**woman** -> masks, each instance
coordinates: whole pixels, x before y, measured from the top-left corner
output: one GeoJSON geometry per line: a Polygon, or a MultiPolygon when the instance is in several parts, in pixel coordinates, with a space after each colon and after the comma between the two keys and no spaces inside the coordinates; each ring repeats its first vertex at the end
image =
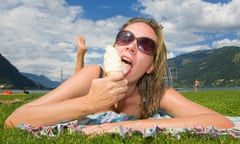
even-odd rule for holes
{"type": "Polygon", "coordinates": [[[140,119],[135,121],[125,121],[85,127],[83,130],[86,134],[99,133],[103,132],[118,126],[126,127],[138,130],[151,127],[154,125],[158,125],[162,127],[181,128],[185,127],[206,126],[214,126],[220,129],[228,128],[233,126],[232,122],[227,119],[222,115],[187,99],[173,89],[164,87],[162,83],[167,61],[166,56],[166,48],[163,40],[162,31],[162,27],[155,21],[151,19],[137,18],[133,18],[123,25],[115,40],[114,46],[118,52],[123,62],[123,66],[125,70],[123,74],[119,73],[106,77],[100,78],[100,74],[101,68],[97,65],[89,65],[84,67],[61,85],[54,90],[34,101],[22,106],[14,111],[7,119],[5,123],[5,127],[12,127],[22,123],[26,123],[35,126],[39,126],[52,125],[61,122],[76,119],[91,114],[111,110],[120,113],[125,113],[140,119]],[[159,108],[174,117],[170,119],[146,119],[155,113],[159,108]],[[113,106],[117,103],[117,107],[113,106]]]}

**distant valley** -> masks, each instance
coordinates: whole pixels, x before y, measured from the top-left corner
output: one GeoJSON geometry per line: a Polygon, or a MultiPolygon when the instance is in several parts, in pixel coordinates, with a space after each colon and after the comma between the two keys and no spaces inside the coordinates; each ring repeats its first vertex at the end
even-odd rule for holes
{"type": "Polygon", "coordinates": [[[26,73],[22,72],[22,76],[23,75],[28,78],[34,81],[39,83],[44,86],[50,89],[57,87],[60,83],[61,82],[55,81],[53,81],[46,77],[47,76],[41,75],[37,75],[29,73],[26,73]]]}

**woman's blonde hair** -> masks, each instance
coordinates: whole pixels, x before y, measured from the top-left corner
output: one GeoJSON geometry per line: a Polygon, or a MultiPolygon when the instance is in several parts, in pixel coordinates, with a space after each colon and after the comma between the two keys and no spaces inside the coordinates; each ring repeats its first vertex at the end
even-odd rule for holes
{"type": "Polygon", "coordinates": [[[136,18],[132,18],[126,23],[121,27],[120,31],[125,29],[128,25],[141,22],[146,24],[150,26],[154,31],[158,39],[157,38],[156,46],[156,50],[154,54],[154,62],[155,68],[153,72],[149,74],[145,73],[141,79],[139,81],[137,85],[138,89],[139,94],[140,92],[141,98],[141,106],[142,112],[141,117],[144,118],[149,118],[147,117],[154,115],[152,114],[158,110],[158,109],[161,98],[164,91],[163,81],[163,77],[167,66],[167,54],[166,48],[163,37],[162,30],[163,29],[162,25],[157,23],[154,19],[136,18]]]}

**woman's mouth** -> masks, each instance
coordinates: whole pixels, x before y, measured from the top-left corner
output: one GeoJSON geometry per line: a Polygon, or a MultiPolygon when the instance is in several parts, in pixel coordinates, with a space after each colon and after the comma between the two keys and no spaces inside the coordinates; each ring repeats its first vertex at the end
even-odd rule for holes
{"type": "Polygon", "coordinates": [[[132,63],[131,60],[126,57],[123,57],[121,58],[124,71],[123,72],[124,76],[125,76],[130,72],[132,67],[132,63]]]}

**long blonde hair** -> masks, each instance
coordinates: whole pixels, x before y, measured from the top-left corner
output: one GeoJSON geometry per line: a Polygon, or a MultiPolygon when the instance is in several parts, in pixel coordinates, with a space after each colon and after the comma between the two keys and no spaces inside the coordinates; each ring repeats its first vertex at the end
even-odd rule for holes
{"type": "Polygon", "coordinates": [[[124,30],[128,25],[141,22],[146,24],[150,26],[154,31],[157,37],[156,50],[154,56],[154,60],[155,68],[153,72],[149,74],[145,73],[141,79],[139,81],[137,85],[139,94],[141,95],[141,107],[142,111],[141,116],[143,118],[147,118],[157,111],[158,109],[161,98],[164,91],[163,81],[163,77],[166,69],[167,63],[167,54],[166,48],[163,37],[162,30],[164,28],[153,19],[137,18],[132,18],[126,23],[122,26],[120,30],[124,30]]]}

